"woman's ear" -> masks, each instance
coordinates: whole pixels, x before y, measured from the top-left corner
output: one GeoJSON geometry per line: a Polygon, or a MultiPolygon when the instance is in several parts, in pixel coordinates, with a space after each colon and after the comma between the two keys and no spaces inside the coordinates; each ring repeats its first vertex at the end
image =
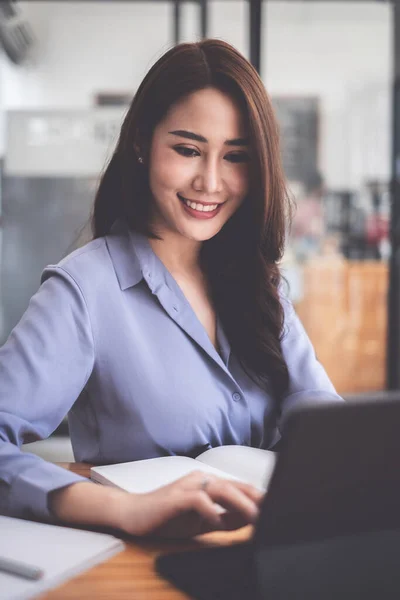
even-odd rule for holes
{"type": "Polygon", "coordinates": [[[143,161],[143,156],[140,148],[138,144],[135,143],[134,146],[135,154],[137,159],[139,163],[143,164],[144,160],[143,161]]]}
{"type": "Polygon", "coordinates": [[[147,144],[135,143],[134,144],[134,148],[136,157],[138,162],[143,165],[144,164],[148,164],[148,153],[147,144]]]}

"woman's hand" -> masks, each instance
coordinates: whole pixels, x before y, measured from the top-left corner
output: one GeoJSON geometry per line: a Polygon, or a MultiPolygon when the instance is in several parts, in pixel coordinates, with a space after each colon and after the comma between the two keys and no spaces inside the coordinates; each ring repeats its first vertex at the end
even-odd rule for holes
{"type": "Polygon", "coordinates": [[[218,478],[200,471],[196,471],[172,483],[147,494],[128,494],[122,499],[119,527],[131,535],[154,535],[166,537],[190,537],[215,530],[235,529],[254,522],[258,515],[258,508],[263,494],[250,485],[230,480],[218,478]],[[222,513],[221,506],[227,511],[222,513]]]}
{"type": "Polygon", "coordinates": [[[168,537],[189,537],[215,530],[235,529],[254,522],[258,515],[258,509],[262,496],[261,492],[249,485],[231,480],[223,479],[197,471],[147,494],[134,494],[109,486],[98,485],[88,481],[80,482],[53,491],[49,494],[48,503],[50,511],[56,518],[68,523],[117,527],[132,535],[154,535],[168,537]],[[221,513],[221,507],[226,511],[221,513]]]}

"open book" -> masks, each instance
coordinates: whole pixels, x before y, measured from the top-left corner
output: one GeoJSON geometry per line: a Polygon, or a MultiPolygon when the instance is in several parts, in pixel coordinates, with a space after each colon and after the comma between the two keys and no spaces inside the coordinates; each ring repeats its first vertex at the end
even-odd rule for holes
{"type": "Polygon", "coordinates": [[[253,485],[263,491],[266,491],[275,464],[276,454],[271,451],[243,446],[237,446],[232,445],[212,448],[199,455],[196,459],[180,456],[170,456],[96,467],[91,467],[91,477],[93,481],[104,484],[118,487],[132,493],[147,493],[172,482],[195,470],[214,474],[219,477],[242,481],[253,485]]]}

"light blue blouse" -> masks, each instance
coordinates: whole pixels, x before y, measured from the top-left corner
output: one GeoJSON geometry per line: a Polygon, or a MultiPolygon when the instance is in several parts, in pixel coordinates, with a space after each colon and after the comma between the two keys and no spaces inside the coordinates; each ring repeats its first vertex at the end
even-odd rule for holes
{"type": "MultiPolygon", "coordinates": [[[[151,248],[147,239],[120,226],[110,235],[93,241],[68,256],[57,265],[46,268],[38,292],[32,297],[27,310],[0,351],[0,512],[21,516],[35,515],[48,520],[47,496],[49,492],[83,479],[20,449],[20,444],[48,437],[68,412],[71,438],[76,460],[100,464],[129,461],[167,455],[186,455],[194,457],[209,448],[220,445],[239,444],[268,448],[280,438],[274,400],[245,374],[231,350],[220,323],[217,332],[221,355],[217,352],[178,285],[151,248]]],[[[282,419],[293,405],[309,400],[326,401],[339,399],[290,303],[282,298],[285,311],[285,336],[282,344],[290,375],[290,386],[283,404],[282,419]]]]}

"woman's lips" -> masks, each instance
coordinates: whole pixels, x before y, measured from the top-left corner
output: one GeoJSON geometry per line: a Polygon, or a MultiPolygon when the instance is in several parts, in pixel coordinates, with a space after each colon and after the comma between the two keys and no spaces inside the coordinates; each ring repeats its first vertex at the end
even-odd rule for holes
{"type": "MultiPolygon", "coordinates": [[[[188,200],[179,194],[177,195],[185,211],[190,215],[198,219],[209,219],[214,217],[220,211],[222,206],[225,203],[221,203],[213,210],[206,210],[208,211],[194,209],[186,203],[185,200],[192,202],[193,201],[188,200]]],[[[207,204],[205,203],[201,203],[199,202],[195,204],[203,204],[206,208],[207,204]]]]}

